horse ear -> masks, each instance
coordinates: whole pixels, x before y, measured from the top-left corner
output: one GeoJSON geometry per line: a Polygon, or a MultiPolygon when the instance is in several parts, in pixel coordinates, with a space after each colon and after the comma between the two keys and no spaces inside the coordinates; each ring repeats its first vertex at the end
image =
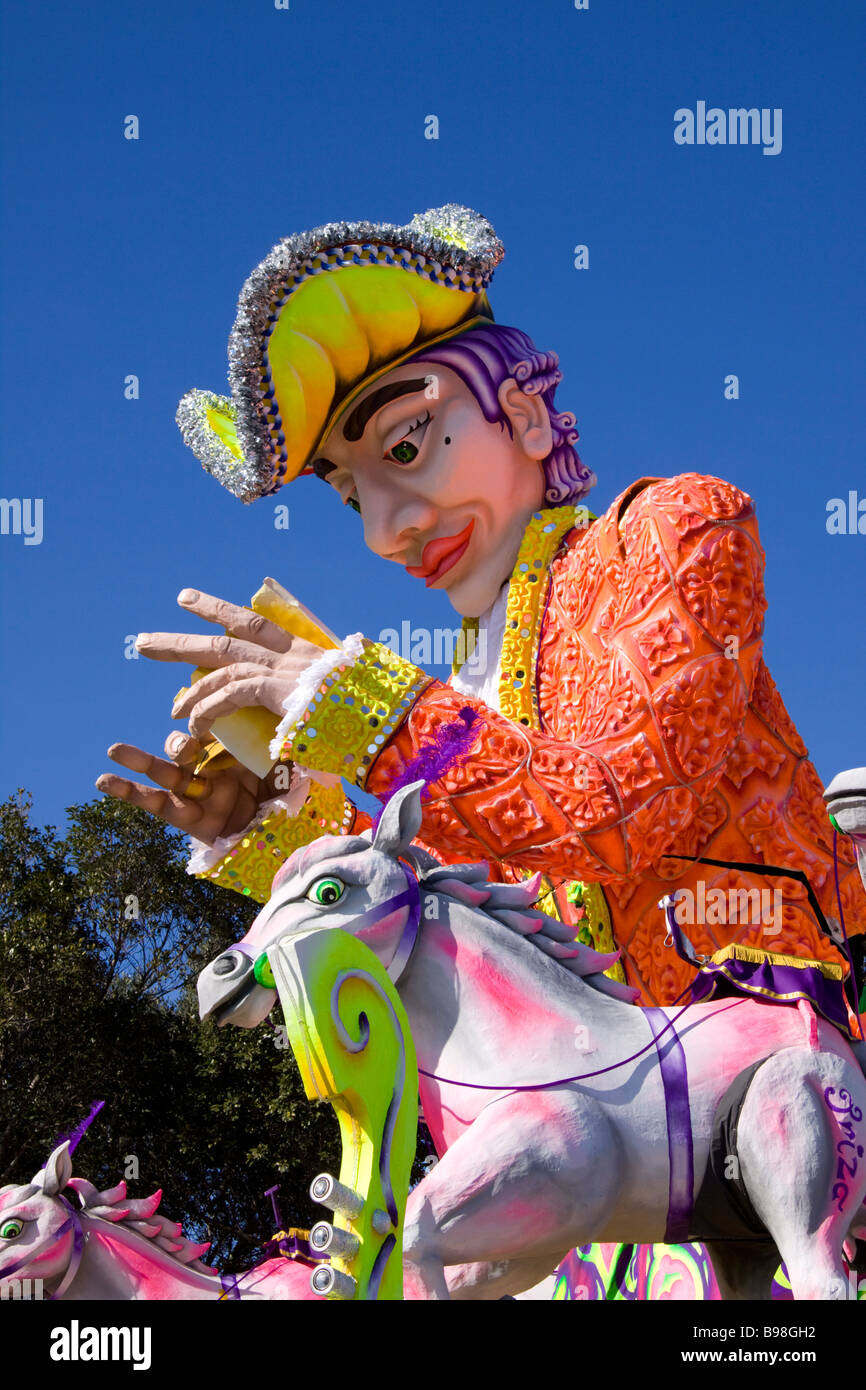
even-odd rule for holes
{"type": "Polygon", "coordinates": [[[53,1151],[44,1168],[34,1178],[34,1185],[41,1187],[46,1196],[57,1196],[67,1184],[72,1175],[73,1167],[69,1152],[69,1141],[67,1140],[53,1151]]]}
{"type": "Polygon", "coordinates": [[[426,784],[422,779],[400,789],[391,797],[381,815],[373,840],[373,847],[391,857],[396,857],[409,848],[421,825],[422,820],[421,793],[426,784]]]}

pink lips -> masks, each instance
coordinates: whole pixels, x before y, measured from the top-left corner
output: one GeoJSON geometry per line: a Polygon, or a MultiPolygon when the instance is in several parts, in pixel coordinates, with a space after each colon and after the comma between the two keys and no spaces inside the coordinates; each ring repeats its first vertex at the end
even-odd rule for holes
{"type": "Polygon", "coordinates": [[[407,572],[414,577],[424,578],[426,587],[430,587],[458,562],[467,549],[475,523],[473,518],[459,534],[446,537],[436,538],[427,543],[422,553],[422,562],[420,566],[406,566],[407,572]]]}

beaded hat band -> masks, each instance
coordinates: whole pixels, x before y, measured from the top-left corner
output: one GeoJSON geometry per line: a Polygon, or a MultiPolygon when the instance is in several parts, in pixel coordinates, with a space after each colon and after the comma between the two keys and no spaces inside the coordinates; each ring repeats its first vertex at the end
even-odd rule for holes
{"type": "Polygon", "coordinates": [[[180,402],[177,419],[184,439],[208,472],[245,503],[271,494],[306,470],[338,417],[373,380],[430,346],[494,318],[485,291],[505,251],[489,223],[480,215],[460,205],[450,204],[417,215],[404,227],[364,222],[331,224],[282,240],[251,274],[240,295],[237,318],[229,340],[230,399],[202,390],[189,391],[180,402]]]}

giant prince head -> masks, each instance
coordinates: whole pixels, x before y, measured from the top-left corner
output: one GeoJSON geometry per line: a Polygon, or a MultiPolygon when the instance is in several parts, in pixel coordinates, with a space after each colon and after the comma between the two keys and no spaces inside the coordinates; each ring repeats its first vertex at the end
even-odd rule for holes
{"type": "Polygon", "coordinates": [[[494,323],[486,289],[504,250],[487,221],[469,209],[453,204],[414,217],[406,227],[366,223],[332,224],[281,241],[253,273],[240,295],[238,316],[229,343],[231,399],[193,390],[182,401],[177,417],[186,441],[211,473],[245,503],[272,494],[301,474],[315,472],[361,513],[367,547],[445,593],[462,616],[478,616],[490,606],[511,571],[529,517],[540,508],[580,500],[596,480],[577,455],[574,416],[556,411],[553,394],[561,378],[556,354],[539,351],[524,332],[494,323]]]}

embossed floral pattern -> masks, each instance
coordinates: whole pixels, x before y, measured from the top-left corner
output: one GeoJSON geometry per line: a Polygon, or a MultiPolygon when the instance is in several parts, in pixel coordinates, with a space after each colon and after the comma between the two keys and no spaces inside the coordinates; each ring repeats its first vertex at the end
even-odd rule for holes
{"type": "Polygon", "coordinates": [[[662,782],[664,778],[664,770],[655,755],[646,735],[641,735],[630,742],[616,749],[608,756],[607,763],[617,781],[621,794],[627,798],[639,793],[645,793],[647,789],[662,782]]]}
{"type": "Polygon", "coordinates": [[[666,616],[648,624],[638,631],[635,640],[638,649],[645,658],[650,675],[658,676],[664,667],[680,660],[692,650],[692,644],[678,617],[669,611],[666,616]]]}
{"type": "Polygon", "coordinates": [[[747,738],[741,735],[734,742],[728,758],[725,775],[738,789],[753,771],[763,772],[771,779],[775,778],[784,764],[786,756],[784,750],[763,737],[747,738]]]}
{"type": "Polygon", "coordinates": [[[680,586],[686,605],[706,630],[722,644],[733,636],[743,643],[761,631],[766,603],[762,592],[756,596],[756,571],[762,558],[750,540],[740,531],[730,531],[711,541],[706,541],[691,563],[680,572],[680,586]]]}
{"type": "Polygon", "coordinates": [[[756,711],[772,731],[776,733],[793,753],[799,757],[807,757],[807,748],[787,712],[773,680],[766,666],[761,662],[759,666],[752,694],[752,702],[756,711]]]}
{"type": "Polygon", "coordinates": [[[736,663],[722,661],[700,663],[689,668],[657,699],[657,710],[665,739],[686,777],[694,778],[721,764],[745,714],[746,697],[736,663]]]}

